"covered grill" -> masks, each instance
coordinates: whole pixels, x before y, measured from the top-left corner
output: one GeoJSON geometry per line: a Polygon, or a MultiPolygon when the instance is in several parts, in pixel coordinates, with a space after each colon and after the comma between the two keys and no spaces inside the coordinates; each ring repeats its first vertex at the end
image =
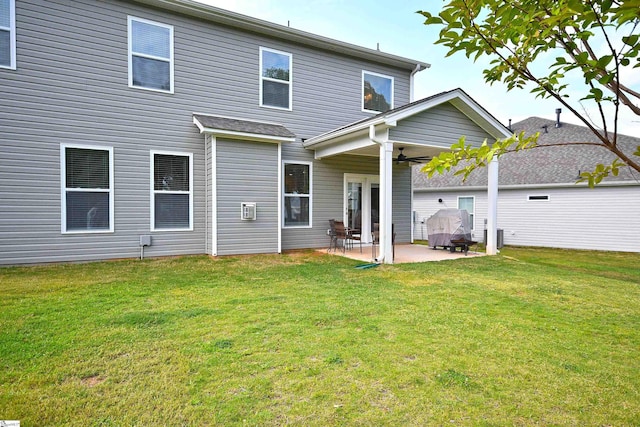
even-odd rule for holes
{"type": "Polygon", "coordinates": [[[454,251],[456,247],[461,247],[466,253],[468,246],[477,243],[472,241],[470,222],[470,218],[467,210],[453,209],[441,209],[427,219],[427,229],[429,245],[435,248],[439,246],[454,251]]]}

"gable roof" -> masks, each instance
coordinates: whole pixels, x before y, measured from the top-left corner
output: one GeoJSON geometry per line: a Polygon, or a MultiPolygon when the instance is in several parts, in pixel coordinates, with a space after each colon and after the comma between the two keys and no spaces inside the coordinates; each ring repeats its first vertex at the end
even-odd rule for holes
{"type": "Polygon", "coordinates": [[[385,127],[396,126],[397,122],[442,104],[449,102],[457,108],[488,133],[497,138],[509,137],[512,133],[494,117],[461,89],[458,88],[439,93],[361,120],[308,139],[303,142],[304,147],[310,149],[322,146],[349,135],[368,132],[369,127],[381,125],[385,127]]]}
{"type": "Polygon", "coordinates": [[[321,49],[327,50],[370,61],[401,68],[410,71],[420,71],[430,67],[428,63],[398,56],[372,49],[366,48],[310,33],[300,30],[233,12],[191,0],[131,0],[135,2],[194,17],[227,26],[241,29],[255,33],[321,49]]]}
{"type": "MultiPolygon", "coordinates": [[[[580,172],[593,170],[598,163],[610,163],[617,157],[602,146],[578,145],[568,145],[536,148],[513,153],[507,153],[499,158],[499,186],[536,186],[566,184],[574,185],[580,172]]],[[[586,142],[598,143],[598,139],[587,127],[564,123],[558,128],[555,121],[536,117],[531,117],[510,126],[515,134],[524,131],[528,135],[540,132],[538,144],[542,146],[561,143],[586,142]]],[[[477,168],[463,184],[461,176],[454,176],[452,172],[441,175],[435,175],[430,179],[417,167],[414,174],[414,189],[445,188],[469,188],[474,187],[487,188],[487,168],[477,168]]],[[[640,184],[640,176],[629,168],[623,168],[617,177],[611,176],[604,179],[603,183],[623,182],[640,184]]],[[[623,135],[618,135],[618,146],[631,155],[640,144],[640,138],[623,135]]]]}

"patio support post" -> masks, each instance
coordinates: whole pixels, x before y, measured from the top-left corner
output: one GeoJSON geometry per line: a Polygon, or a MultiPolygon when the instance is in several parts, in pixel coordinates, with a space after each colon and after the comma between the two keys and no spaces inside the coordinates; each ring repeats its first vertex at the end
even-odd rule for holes
{"type": "Polygon", "coordinates": [[[488,204],[487,227],[486,255],[497,255],[497,213],[498,191],[498,178],[499,164],[498,159],[495,155],[488,165],[488,204]]]}
{"type": "Polygon", "coordinates": [[[384,263],[393,264],[392,227],[392,171],[393,143],[385,141],[380,144],[380,204],[379,221],[380,255],[378,260],[384,263]]]}

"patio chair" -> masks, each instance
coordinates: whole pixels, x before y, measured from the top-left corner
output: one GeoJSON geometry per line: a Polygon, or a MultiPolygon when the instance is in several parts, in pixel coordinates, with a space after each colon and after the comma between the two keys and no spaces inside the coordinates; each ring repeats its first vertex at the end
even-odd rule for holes
{"type": "Polygon", "coordinates": [[[351,245],[352,248],[353,246],[353,241],[359,241],[360,247],[360,251],[362,254],[362,241],[361,230],[357,229],[347,229],[347,231],[348,239],[351,245]]]}
{"type": "Polygon", "coordinates": [[[343,254],[345,251],[347,246],[349,246],[349,240],[350,238],[346,228],[343,221],[334,221],[335,237],[335,246],[336,250],[338,243],[341,239],[342,241],[343,254]]]}

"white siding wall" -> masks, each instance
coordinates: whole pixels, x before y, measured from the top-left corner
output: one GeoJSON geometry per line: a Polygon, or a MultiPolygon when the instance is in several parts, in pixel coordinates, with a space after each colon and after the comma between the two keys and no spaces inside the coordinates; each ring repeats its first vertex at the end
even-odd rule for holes
{"type": "MultiPolygon", "coordinates": [[[[640,252],[640,199],[639,186],[613,187],[600,186],[593,189],[579,187],[539,189],[503,189],[499,191],[498,214],[498,228],[504,229],[504,245],[532,246],[634,252],[640,252]],[[534,196],[549,195],[549,201],[528,201],[529,195],[534,196]]],[[[428,192],[418,191],[414,192],[414,207],[419,213],[420,218],[427,218],[441,208],[457,208],[457,196],[474,195],[476,199],[476,227],[473,239],[483,240],[484,220],[487,214],[487,198],[486,191],[463,191],[457,192],[437,190],[428,192]],[[443,198],[443,203],[437,203],[439,198],[443,198]]],[[[414,231],[416,238],[420,238],[423,224],[417,223],[414,231]]],[[[425,224],[424,229],[425,239],[427,234],[425,224]]]]}

